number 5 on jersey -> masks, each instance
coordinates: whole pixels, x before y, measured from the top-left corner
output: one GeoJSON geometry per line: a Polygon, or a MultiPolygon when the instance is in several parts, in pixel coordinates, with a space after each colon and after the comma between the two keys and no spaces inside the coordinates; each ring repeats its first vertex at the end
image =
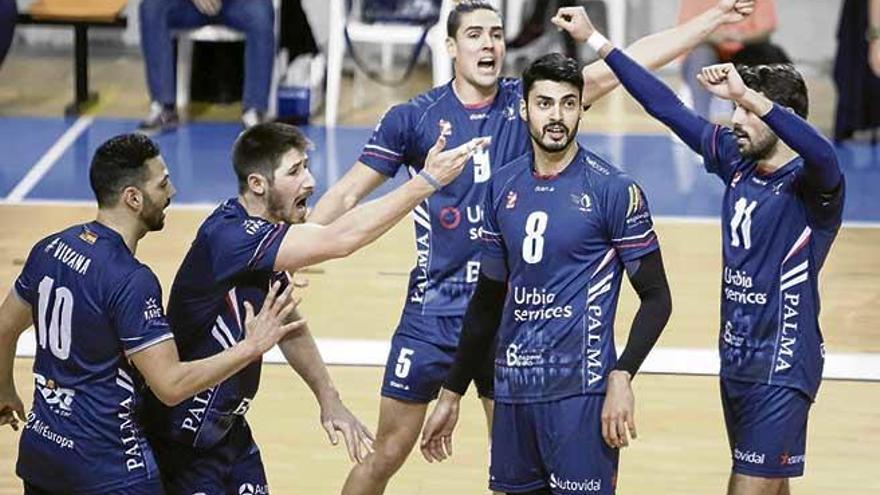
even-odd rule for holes
{"type": "Polygon", "coordinates": [[[410,372],[411,364],[410,356],[414,354],[414,350],[409,348],[401,348],[397,361],[395,369],[395,375],[399,378],[403,379],[407,377],[410,372]]]}

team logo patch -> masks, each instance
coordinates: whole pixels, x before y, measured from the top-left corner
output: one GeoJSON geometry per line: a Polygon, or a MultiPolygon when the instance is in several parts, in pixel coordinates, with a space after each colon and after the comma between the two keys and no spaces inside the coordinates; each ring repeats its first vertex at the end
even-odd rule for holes
{"type": "Polygon", "coordinates": [[[734,189],[742,177],[742,173],[741,171],[737,171],[732,178],[730,187],[734,189]]]}
{"type": "Polygon", "coordinates": [[[256,219],[245,219],[242,224],[245,230],[249,235],[253,235],[257,234],[259,230],[266,222],[262,220],[256,219]]]}
{"type": "Polygon", "coordinates": [[[148,297],[145,302],[144,317],[146,321],[157,318],[161,318],[163,315],[162,309],[157,299],[153,297],[148,297]]]}
{"type": "Polygon", "coordinates": [[[586,192],[581,195],[570,195],[573,202],[578,208],[582,212],[592,212],[592,201],[590,197],[586,192]]]}
{"type": "Polygon", "coordinates": [[[628,188],[628,195],[629,199],[626,217],[628,218],[640,211],[645,207],[645,203],[643,195],[641,191],[637,185],[631,184],[628,188]]]}
{"type": "Polygon", "coordinates": [[[506,207],[507,209],[511,209],[515,207],[517,199],[517,194],[513,191],[509,191],[506,200],[506,207]]]}
{"type": "Polygon", "coordinates": [[[80,233],[79,238],[85,242],[91,245],[95,243],[98,238],[97,234],[96,234],[89,230],[84,228],[82,232],[80,233]]]}
{"type": "Polygon", "coordinates": [[[440,210],[439,215],[439,220],[442,227],[449,230],[455,229],[459,226],[461,219],[461,213],[459,209],[451,205],[440,210]]]}

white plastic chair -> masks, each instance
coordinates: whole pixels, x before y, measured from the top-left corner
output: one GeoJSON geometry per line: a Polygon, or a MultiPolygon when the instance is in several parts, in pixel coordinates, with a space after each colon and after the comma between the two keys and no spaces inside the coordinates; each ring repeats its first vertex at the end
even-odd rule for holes
{"type": "MultiPolygon", "coordinates": [[[[176,103],[179,110],[183,115],[187,112],[190,101],[190,92],[192,65],[193,47],[195,41],[210,42],[233,42],[245,40],[245,33],[224,25],[204,25],[190,30],[180,30],[176,32],[178,43],[176,85],[176,103]]],[[[267,116],[272,117],[276,116],[278,76],[275,64],[277,57],[273,55],[273,71],[271,79],[267,116]]],[[[281,0],[272,0],[275,13],[274,33],[277,47],[280,31],[280,6],[281,0]]]]}
{"type": "MultiPolygon", "coordinates": [[[[392,23],[379,23],[367,24],[354,20],[348,21],[343,0],[330,0],[327,72],[327,88],[325,102],[325,126],[330,127],[336,126],[343,60],[346,49],[344,30],[347,26],[349,37],[353,43],[358,42],[382,43],[382,50],[383,66],[390,65],[391,55],[391,47],[396,44],[416,44],[423,35],[424,28],[420,26],[392,23]]],[[[451,61],[446,51],[445,42],[445,22],[452,5],[451,0],[443,0],[440,12],[440,21],[429,29],[426,39],[426,43],[431,51],[434,86],[446,83],[452,76],[451,61]]]]}

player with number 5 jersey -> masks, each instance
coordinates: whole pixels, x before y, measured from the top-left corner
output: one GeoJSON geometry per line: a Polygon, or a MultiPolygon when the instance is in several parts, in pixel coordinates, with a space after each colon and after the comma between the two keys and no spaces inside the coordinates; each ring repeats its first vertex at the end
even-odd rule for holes
{"type": "Polygon", "coordinates": [[[458,404],[476,366],[495,338],[495,405],[490,468],[490,489],[508,493],[563,493],[579,491],[601,494],[614,494],[619,448],[628,444],[627,431],[635,437],[634,402],[630,381],[665,326],[672,306],[648,203],[637,184],[599,157],[578,145],[575,138],[580,122],[581,79],[575,61],[554,53],[537,59],[523,74],[525,98],[520,111],[529,128],[533,151],[507,165],[491,179],[485,201],[480,278],[468,308],[456,357],[438,404],[424,428],[423,453],[430,460],[446,458],[458,404]],[[613,327],[623,272],[627,273],[641,301],[624,353],[617,360],[613,327]]]}
{"type": "MultiPolygon", "coordinates": [[[[520,80],[499,77],[505,55],[504,30],[499,14],[489,1],[460,1],[447,18],[447,47],[454,65],[454,79],[387,111],[354,166],[323,196],[310,216],[310,222],[325,223],[333,220],[403,168],[411,174],[419,172],[428,150],[442,132],[453,146],[475,137],[492,138],[488,148],[474,156],[457,180],[414,209],[416,262],[410,274],[403,311],[392,340],[381,391],[382,399],[375,454],[353,469],[342,492],[347,495],[381,493],[414,446],[428,403],[436,397],[453,360],[465,310],[476,285],[480,264],[478,233],[484,214],[483,200],[489,180],[505,166],[530,150],[526,126],[518,113],[524,90],[520,80]]],[[[734,7],[743,0],[719,0],[718,5],[684,25],[640,39],[631,48],[640,62],[656,69],[703,41],[718,25],[743,19],[734,7]]],[[[616,79],[603,63],[593,63],[581,68],[585,83],[582,103],[586,108],[618,85],[616,79]]],[[[488,362],[484,373],[477,374],[476,385],[491,423],[491,366],[488,362]]]]}

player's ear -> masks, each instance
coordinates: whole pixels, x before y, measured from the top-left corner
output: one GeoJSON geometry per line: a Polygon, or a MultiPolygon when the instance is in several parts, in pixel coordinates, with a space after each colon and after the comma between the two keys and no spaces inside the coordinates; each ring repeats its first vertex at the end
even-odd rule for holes
{"type": "Polygon", "coordinates": [[[143,207],[143,193],[137,188],[133,186],[126,186],[123,190],[120,196],[120,201],[130,208],[135,211],[140,211],[143,207]]]}
{"type": "Polygon", "coordinates": [[[447,37],[445,40],[445,46],[448,54],[450,58],[454,60],[457,54],[457,46],[455,40],[451,37],[447,37]]]}
{"type": "Polygon", "coordinates": [[[528,121],[528,117],[527,104],[525,99],[521,98],[520,100],[519,111],[520,116],[522,120],[527,122],[528,121]]]}
{"type": "Polygon", "coordinates": [[[247,178],[248,189],[254,194],[259,196],[265,194],[268,187],[268,182],[265,177],[261,174],[255,173],[250,173],[247,178]]]}

